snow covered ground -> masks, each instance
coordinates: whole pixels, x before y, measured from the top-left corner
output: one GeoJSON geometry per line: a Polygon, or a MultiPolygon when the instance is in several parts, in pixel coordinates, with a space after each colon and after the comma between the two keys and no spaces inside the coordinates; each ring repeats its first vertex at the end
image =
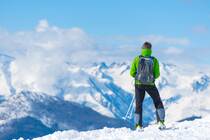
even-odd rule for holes
{"type": "Polygon", "coordinates": [[[49,135],[42,137],[33,139],[36,140],[94,140],[92,139],[99,140],[209,140],[210,138],[210,117],[205,117],[205,118],[192,121],[188,121],[178,122],[167,124],[168,125],[166,130],[164,130],[160,131],[157,127],[156,125],[152,125],[145,128],[143,132],[140,132],[134,131],[128,128],[117,128],[119,129],[111,128],[106,128],[98,130],[89,131],[83,132],[79,132],[74,130],[64,131],[59,131],[49,135]]]}

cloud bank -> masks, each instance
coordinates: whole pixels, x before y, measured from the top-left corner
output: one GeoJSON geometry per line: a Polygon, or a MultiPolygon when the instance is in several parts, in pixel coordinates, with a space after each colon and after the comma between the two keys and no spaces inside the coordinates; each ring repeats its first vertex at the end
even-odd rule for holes
{"type": "Polygon", "coordinates": [[[41,20],[37,26],[34,31],[21,31],[12,33],[5,30],[0,30],[0,51],[2,54],[6,54],[15,58],[11,66],[11,70],[13,79],[13,84],[18,91],[25,89],[35,91],[40,91],[55,94],[54,90],[52,85],[57,81],[57,78],[61,77],[66,74],[67,64],[65,63],[81,64],[81,65],[93,62],[98,55],[95,50],[95,44],[93,40],[81,29],[76,27],[68,29],[64,29],[54,26],[49,25],[46,20],[41,20]]]}
{"type": "Polygon", "coordinates": [[[149,36],[144,36],[140,37],[140,40],[143,41],[147,40],[148,41],[152,42],[154,44],[158,44],[173,45],[186,46],[190,45],[190,40],[186,38],[180,38],[170,37],[159,35],[147,35],[149,36]]]}
{"type": "MultiPolygon", "coordinates": [[[[24,89],[39,91],[55,94],[55,90],[52,85],[61,77],[66,75],[67,63],[75,64],[83,66],[102,61],[108,62],[119,61],[131,61],[135,56],[140,54],[141,43],[145,41],[152,41],[154,48],[154,55],[158,57],[162,61],[174,60],[177,62],[183,62],[183,60],[187,60],[192,61],[193,53],[186,54],[186,48],[180,48],[184,46],[188,47],[191,43],[189,39],[185,38],[178,38],[159,35],[148,35],[133,37],[122,36],[107,38],[100,42],[97,38],[93,38],[80,28],[76,27],[70,28],[62,28],[49,24],[47,20],[44,19],[39,21],[38,25],[32,31],[24,31],[10,32],[4,29],[0,29],[0,51],[2,54],[6,54],[15,58],[15,61],[11,64],[11,69],[13,80],[13,84],[18,91],[24,89]]],[[[199,51],[195,52],[199,54],[199,51]]]]}

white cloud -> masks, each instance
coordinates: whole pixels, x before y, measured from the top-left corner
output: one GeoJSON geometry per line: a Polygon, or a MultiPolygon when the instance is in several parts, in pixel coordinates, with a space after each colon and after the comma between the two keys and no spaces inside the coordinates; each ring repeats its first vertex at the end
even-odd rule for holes
{"type": "Polygon", "coordinates": [[[37,33],[38,32],[42,32],[46,31],[49,26],[48,21],[44,19],[42,20],[40,20],[36,28],[37,33]]]}
{"type": "Polygon", "coordinates": [[[112,36],[108,38],[106,37],[105,39],[105,36],[102,40],[106,39],[107,40],[111,41],[115,40],[119,42],[127,43],[131,43],[132,45],[132,43],[149,41],[150,42],[153,44],[158,45],[159,45],[178,46],[176,45],[181,46],[189,46],[191,42],[187,37],[173,37],[160,35],[152,34],[150,35],[133,36],[126,36],[120,35],[116,36],[112,36]]]}
{"type": "Polygon", "coordinates": [[[138,38],[143,42],[145,41],[149,41],[153,43],[151,44],[158,44],[173,45],[177,45],[186,46],[190,45],[190,40],[186,38],[180,38],[170,37],[159,35],[149,35],[145,36],[142,36],[138,38]]]}
{"type": "Polygon", "coordinates": [[[173,47],[169,47],[165,49],[164,48],[164,53],[170,55],[179,55],[183,53],[183,50],[181,48],[173,47]]]}
{"type": "Polygon", "coordinates": [[[77,64],[86,65],[101,61],[113,61],[113,59],[123,61],[129,57],[127,56],[131,56],[129,52],[136,49],[128,47],[121,48],[120,46],[112,47],[114,46],[109,46],[97,45],[94,40],[85,32],[80,28],[77,27],[64,29],[54,26],[49,25],[47,20],[41,20],[35,29],[31,31],[26,31],[10,32],[5,30],[0,32],[0,52],[15,57],[16,59],[12,65],[12,70],[13,84],[18,91],[23,89],[27,89],[49,93],[55,94],[56,90],[53,88],[53,84],[61,78],[66,74],[66,62],[77,64]]]}
{"type": "Polygon", "coordinates": [[[0,30],[0,52],[15,57],[16,59],[12,64],[12,70],[13,83],[17,91],[24,89],[28,89],[37,91],[41,91],[54,94],[56,92],[53,86],[54,82],[55,82],[64,75],[66,74],[66,62],[84,64],[88,64],[92,62],[98,60],[95,58],[100,58],[100,54],[96,53],[95,48],[95,44],[93,40],[81,29],[76,27],[74,28],[65,29],[54,26],[50,26],[46,20],[41,20],[35,30],[31,31],[12,32],[4,31],[0,30]]]}
{"type": "MultiPolygon", "coordinates": [[[[154,47],[156,54],[161,53],[159,54],[165,53],[164,57],[168,60],[168,55],[175,54],[183,54],[182,50],[174,47],[168,48],[169,49],[160,46],[164,45],[175,46],[180,45],[186,46],[190,44],[189,40],[185,38],[174,38],[158,35],[152,35],[137,37],[122,37],[115,40],[117,38],[110,38],[106,39],[99,43],[96,43],[97,40],[94,39],[80,28],[77,27],[64,29],[54,26],[48,24],[47,20],[41,20],[35,30],[30,31],[10,32],[6,30],[0,30],[0,52],[15,57],[16,59],[12,66],[13,81],[16,88],[20,90],[25,88],[48,93],[56,93],[52,86],[56,80],[66,74],[66,62],[74,63],[83,65],[101,61],[111,62],[116,61],[127,61],[133,59],[134,55],[139,55],[140,51],[139,42],[149,40],[158,47],[154,47]],[[106,42],[114,42],[113,44],[109,44],[106,42]]],[[[174,57],[169,57],[172,59],[174,57]]]]}

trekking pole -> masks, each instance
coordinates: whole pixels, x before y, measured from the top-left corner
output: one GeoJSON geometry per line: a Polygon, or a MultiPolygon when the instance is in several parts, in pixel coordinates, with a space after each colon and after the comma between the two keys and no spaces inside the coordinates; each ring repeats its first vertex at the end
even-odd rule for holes
{"type": "MultiPolygon", "coordinates": [[[[133,95],[131,102],[125,116],[122,118],[125,120],[133,118],[132,117],[132,113],[134,109],[133,102],[134,104],[135,99],[135,95],[133,95]]],[[[132,82],[132,86],[134,82],[134,81],[133,79],[132,82]]],[[[133,89],[132,91],[134,91],[133,89]]]]}
{"type": "Polygon", "coordinates": [[[132,115],[133,108],[133,104],[135,99],[135,96],[133,96],[133,97],[130,104],[127,112],[125,116],[126,121],[127,119],[131,119],[132,115]]]}

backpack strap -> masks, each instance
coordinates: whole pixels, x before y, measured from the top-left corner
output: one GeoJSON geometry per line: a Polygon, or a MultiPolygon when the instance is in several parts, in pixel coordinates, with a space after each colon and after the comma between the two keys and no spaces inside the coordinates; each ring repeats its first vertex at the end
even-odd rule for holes
{"type": "Polygon", "coordinates": [[[155,58],[156,57],[150,56],[150,57],[153,61],[155,58]]]}
{"type": "MultiPolygon", "coordinates": [[[[149,56],[149,59],[150,57],[153,61],[155,57],[153,56],[149,56]]],[[[141,58],[145,58],[144,57],[143,55],[139,55],[140,60],[141,58]]]]}
{"type": "Polygon", "coordinates": [[[143,55],[139,55],[139,58],[145,57],[143,55]]]}
{"type": "MultiPolygon", "coordinates": [[[[142,58],[147,58],[143,56],[144,55],[139,55],[139,64],[142,58]]],[[[149,56],[148,58],[151,58],[154,64],[154,61],[155,57],[153,56],[149,56]]]]}

